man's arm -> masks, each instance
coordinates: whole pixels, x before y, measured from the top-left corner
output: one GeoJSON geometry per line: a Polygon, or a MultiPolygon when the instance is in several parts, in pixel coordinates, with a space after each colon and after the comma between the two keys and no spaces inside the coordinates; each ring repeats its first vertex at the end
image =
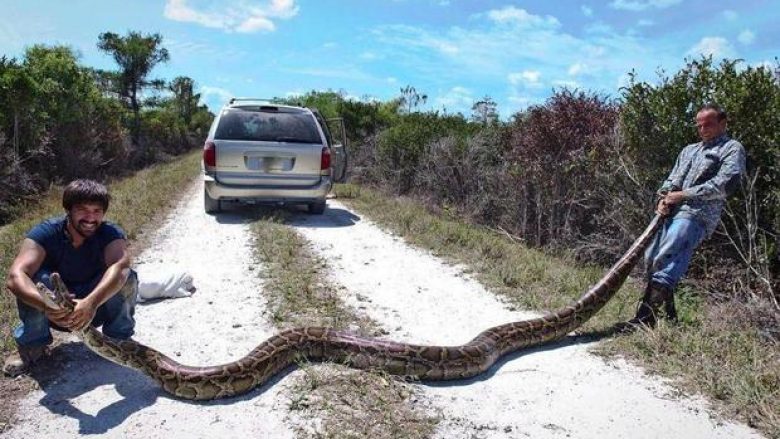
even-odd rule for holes
{"type": "Polygon", "coordinates": [[[97,308],[107,301],[122,288],[127,279],[127,271],[130,267],[130,259],[127,249],[127,243],[125,239],[116,239],[105,248],[104,258],[107,269],[95,288],[82,300],[75,299],[76,306],[69,316],[68,327],[73,330],[78,330],[87,326],[94,317],[97,308]]]}
{"type": "Polygon", "coordinates": [[[691,151],[697,145],[688,145],[679,153],[674,166],[672,170],[657,192],[658,197],[656,204],[656,213],[667,217],[671,212],[673,205],[680,201],[674,201],[682,194],[681,190],[684,179],[692,164],[691,155],[691,151]]]}
{"type": "Polygon", "coordinates": [[[660,194],[665,194],[668,192],[676,191],[681,189],[683,181],[691,165],[690,152],[693,146],[689,145],[684,148],[677,157],[674,167],[667,178],[661,186],[658,192],[660,194]]]}
{"type": "Polygon", "coordinates": [[[25,238],[18,254],[10,267],[6,282],[6,288],[20,300],[26,304],[44,313],[48,319],[61,326],[67,325],[67,317],[68,312],[64,310],[56,310],[47,307],[38,293],[37,288],[32,280],[33,276],[40,268],[46,256],[46,252],[44,248],[36,242],[29,238],[25,238]]]}

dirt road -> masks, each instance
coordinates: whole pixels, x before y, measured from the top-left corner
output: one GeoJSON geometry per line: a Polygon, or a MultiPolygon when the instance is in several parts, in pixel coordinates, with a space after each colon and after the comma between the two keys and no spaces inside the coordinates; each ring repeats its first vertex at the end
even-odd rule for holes
{"type": "MultiPolygon", "coordinates": [[[[714,419],[701,400],[678,397],[658,379],[644,376],[641,371],[623,362],[608,363],[587,353],[587,344],[560,343],[507,358],[482,377],[462,382],[418,385],[423,396],[444,415],[437,437],[533,438],[672,437],[699,438],[741,438],[762,437],[747,427],[714,419]]],[[[42,389],[24,398],[17,423],[5,435],[12,438],[75,437],[81,436],[165,438],[176,437],[293,437],[287,418],[287,385],[296,370],[240,398],[195,404],[170,398],[150,380],[136,372],[99,359],[77,343],[62,345],[55,354],[63,369],[56,379],[42,381],[42,389]]],[[[192,273],[198,290],[192,297],[139,305],[136,338],[189,365],[221,364],[239,357],[276,331],[263,317],[264,299],[253,256],[248,220],[240,211],[213,216],[203,215],[201,186],[190,187],[180,205],[158,229],[155,244],[136,259],[139,272],[161,264],[173,264],[192,273]]],[[[460,344],[487,327],[527,317],[524,313],[514,312],[459,269],[408,245],[332,199],[324,216],[296,215],[293,224],[329,262],[334,282],[344,286],[345,300],[383,325],[389,339],[432,344],[460,344]]]]}

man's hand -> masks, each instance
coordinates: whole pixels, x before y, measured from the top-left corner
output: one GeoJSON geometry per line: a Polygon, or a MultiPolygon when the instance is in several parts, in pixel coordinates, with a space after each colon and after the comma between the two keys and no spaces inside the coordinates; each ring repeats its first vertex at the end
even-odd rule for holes
{"type": "Polygon", "coordinates": [[[58,326],[63,328],[67,328],[69,323],[70,315],[69,311],[65,309],[57,309],[45,307],[43,312],[47,319],[51,321],[58,326]]]}
{"type": "Polygon", "coordinates": [[[685,201],[686,197],[683,191],[674,191],[666,194],[664,200],[667,205],[673,206],[679,204],[684,201],[685,201]]]}
{"type": "Polygon", "coordinates": [[[673,191],[665,194],[659,201],[656,207],[656,212],[663,216],[668,216],[674,206],[683,202],[686,198],[683,191],[673,191]]]}
{"type": "Polygon", "coordinates": [[[66,326],[69,329],[73,331],[77,331],[87,327],[95,316],[97,308],[89,298],[83,299],[75,299],[74,301],[76,305],[72,313],[68,315],[66,326]]]}

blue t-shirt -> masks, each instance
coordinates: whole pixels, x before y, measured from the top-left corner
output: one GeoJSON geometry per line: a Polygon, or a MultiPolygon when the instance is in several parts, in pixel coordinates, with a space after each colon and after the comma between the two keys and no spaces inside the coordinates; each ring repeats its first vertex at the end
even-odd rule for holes
{"type": "Polygon", "coordinates": [[[26,237],[33,240],[44,248],[46,255],[40,268],[52,272],[58,272],[65,284],[69,286],[84,284],[93,280],[107,269],[104,258],[105,248],[113,241],[119,239],[125,239],[125,235],[121,228],[109,222],[103,222],[93,235],[84,240],[80,247],[74,248],[66,232],[67,217],[63,216],[48,219],[34,227],[27,233],[26,237]]]}

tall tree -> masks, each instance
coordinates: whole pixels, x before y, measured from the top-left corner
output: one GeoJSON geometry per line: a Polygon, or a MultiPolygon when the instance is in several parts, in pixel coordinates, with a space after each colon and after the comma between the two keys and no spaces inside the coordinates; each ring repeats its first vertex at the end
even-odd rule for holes
{"type": "Polygon", "coordinates": [[[427,94],[423,93],[417,91],[416,88],[410,85],[405,86],[400,89],[401,93],[401,100],[406,108],[407,113],[411,113],[413,109],[419,105],[425,104],[428,98],[427,94]]]}
{"type": "Polygon", "coordinates": [[[487,95],[472,105],[472,115],[471,117],[473,121],[480,123],[484,126],[490,125],[498,121],[498,117],[497,104],[491,97],[487,95]]]}
{"type": "Polygon", "coordinates": [[[14,160],[18,160],[20,156],[21,119],[29,114],[29,107],[38,91],[38,86],[28,72],[13,59],[9,60],[3,56],[0,60],[0,105],[7,110],[10,120],[5,120],[6,112],[0,113],[0,133],[3,137],[12,139],[14,160]],[[4,135],[5,131],[11,135],[4,135]],[[6,130],[8,124],[10,129],[6,130]]]}
{"type": "Polygon", "coordinates": [[[138,144],[138,140],[140,129],[140,112],[139,95],[144,87],[155,86],[159,87],[160,82],[146,79],[150,72],[156,64],[169,61],[169,53],[162,45],[162,36],[158,34],[144,35],[138,32],[129,31],[127,35],[123,37],[111,32],[106,32],[99,35],[98,48],[107,53],[111,54],[120,67],[119,94],[128,102],[134,117],[131,131],[134,143],[138,144]]]}
{"type": "Polygon", "coordinates": [[[173,95],[173,101],[176,109],[179,115],[188,126],[192,119],[193,114],[197,108],[200,94],[194,94],[194,82],[191,78],[183,76],[179,76],[169,83],[169,88],[173,95]]]}

